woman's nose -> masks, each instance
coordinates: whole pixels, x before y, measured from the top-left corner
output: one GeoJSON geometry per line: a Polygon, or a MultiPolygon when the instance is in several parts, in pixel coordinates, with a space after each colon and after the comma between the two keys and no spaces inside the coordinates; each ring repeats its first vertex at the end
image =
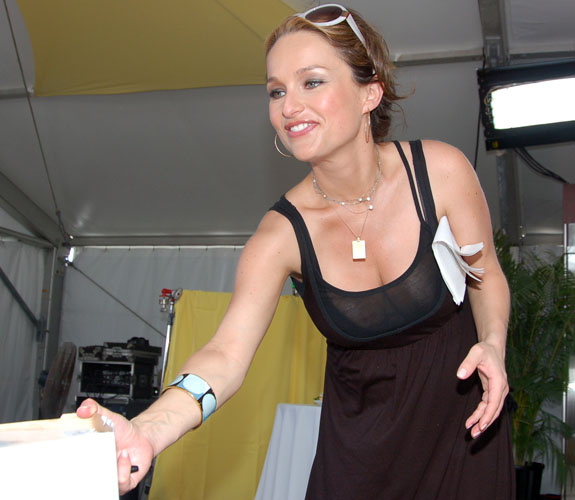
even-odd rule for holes
{"type": "Polygon", "coordinates": [[[298,114],[304,109],[304,105],[303,101],[299,95],[296,92],[286,93],[283,101],[282,114],[286,117],[292,117],[298,114]]]}

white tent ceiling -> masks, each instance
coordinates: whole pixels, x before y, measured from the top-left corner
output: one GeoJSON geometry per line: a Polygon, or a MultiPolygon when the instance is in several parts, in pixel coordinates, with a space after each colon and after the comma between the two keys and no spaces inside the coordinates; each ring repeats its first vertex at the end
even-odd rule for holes
{"type": "MultiPolygon", "coordinates": [[[[219,87],[113,95],[33,97],[34,59],[27,31],[16,0],[6,0],[0,11],[0,205],[37,236],[50,237],[56,230],[56,210],[60,211],[64,228],[81,244],[188,244],[241,243],[252,233],[263,213],[279,196],[306,173],[307,166],[279,157],[273,146],[273,132],[267,120],[267,97],[263,85],[219,87]],[[27,99],[20,67],[32,96],[27,99]]],[[[478,108],[476,69],[480,67],[487,21],[480,16],[480,7],[502,6],[507,21],[503,34],[514,62],[575,56],[575,9],[571,0],[461,0],[350,0],[345,4],[356,9],[384,33],[397,64],[400,87],[415,94],[403,103],[407,124],[398,119],[393,131],[394,138],[434,138],[454,144],[473,160],[476,140],[478,108]]],[[[562,242],[561,184],[536,175],[519,162],[522,231],[535,242],[544,241],[562,242]]],[[[570,182],[574,182],[574,142],[530,149],[535,158],[570,182]]],[[[477,170],[487,195],[495,225],[499,222],[499,201],[495,152],[486,153],[480,136],[477,170]]],[[[286,2],[301,7],[319,2],[286,2]]]]}

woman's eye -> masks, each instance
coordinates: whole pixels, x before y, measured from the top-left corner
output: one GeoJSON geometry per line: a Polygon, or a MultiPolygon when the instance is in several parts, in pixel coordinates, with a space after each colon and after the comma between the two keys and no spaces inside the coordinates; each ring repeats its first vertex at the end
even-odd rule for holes
{"type": "Polygon", "coordinates": [[[313,88],[311,89],[318,87],[324,81],[317,79],[313,79],[315,80],[307,80],[305,84],[306,88],[313,88]]]}
{"type": "Polygon", "coordinates": [[[270,98],[275,99],[277,99],[285,95],[285,91],[284,91],[280,89],[273,89],[269,91],[269,94],[270,98]]]}

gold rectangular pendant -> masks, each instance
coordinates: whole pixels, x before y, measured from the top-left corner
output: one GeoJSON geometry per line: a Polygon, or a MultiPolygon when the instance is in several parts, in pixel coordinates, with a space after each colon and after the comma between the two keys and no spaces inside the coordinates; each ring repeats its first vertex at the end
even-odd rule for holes
{"type": "Polygon", "coordinates": [[[352,243],[352,252],[353,260],[365,260],[366,258],[366,249],[365,240],[361,240],[358,238],[357,240],[353,240],[352,243]]]}

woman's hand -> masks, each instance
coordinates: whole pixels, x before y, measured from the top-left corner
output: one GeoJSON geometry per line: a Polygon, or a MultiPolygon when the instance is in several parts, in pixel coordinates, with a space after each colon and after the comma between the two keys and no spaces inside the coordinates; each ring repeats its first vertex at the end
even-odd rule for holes
{"type": "Polygon", "coordinates": [[[86,399],[75,413],[81,418],[89,418],[96,414],[100,415],[113,422],[116,444],[119,493],[123,494],[136,487],[146,474],[153,458],[153,450],[150,443],[137,426],[122,416],[103,407],[91,399],[86,399]],[[133,466],[137,466],[137,471],[131,472],[133,466]]]}
{"type": "Polygon", "coordinates": [[[483,388],[482,400],[473,413],[467,420],[465,425],[467,429],[471,429],[471,437],[476,438],[492,424],[500,414],[509,390],[504,360],[498,348],[486,341],[480,341],[472,347],[458,369],[457,376],[461,379],[468,379],[476,369],[480,378],[483,388]]]}

